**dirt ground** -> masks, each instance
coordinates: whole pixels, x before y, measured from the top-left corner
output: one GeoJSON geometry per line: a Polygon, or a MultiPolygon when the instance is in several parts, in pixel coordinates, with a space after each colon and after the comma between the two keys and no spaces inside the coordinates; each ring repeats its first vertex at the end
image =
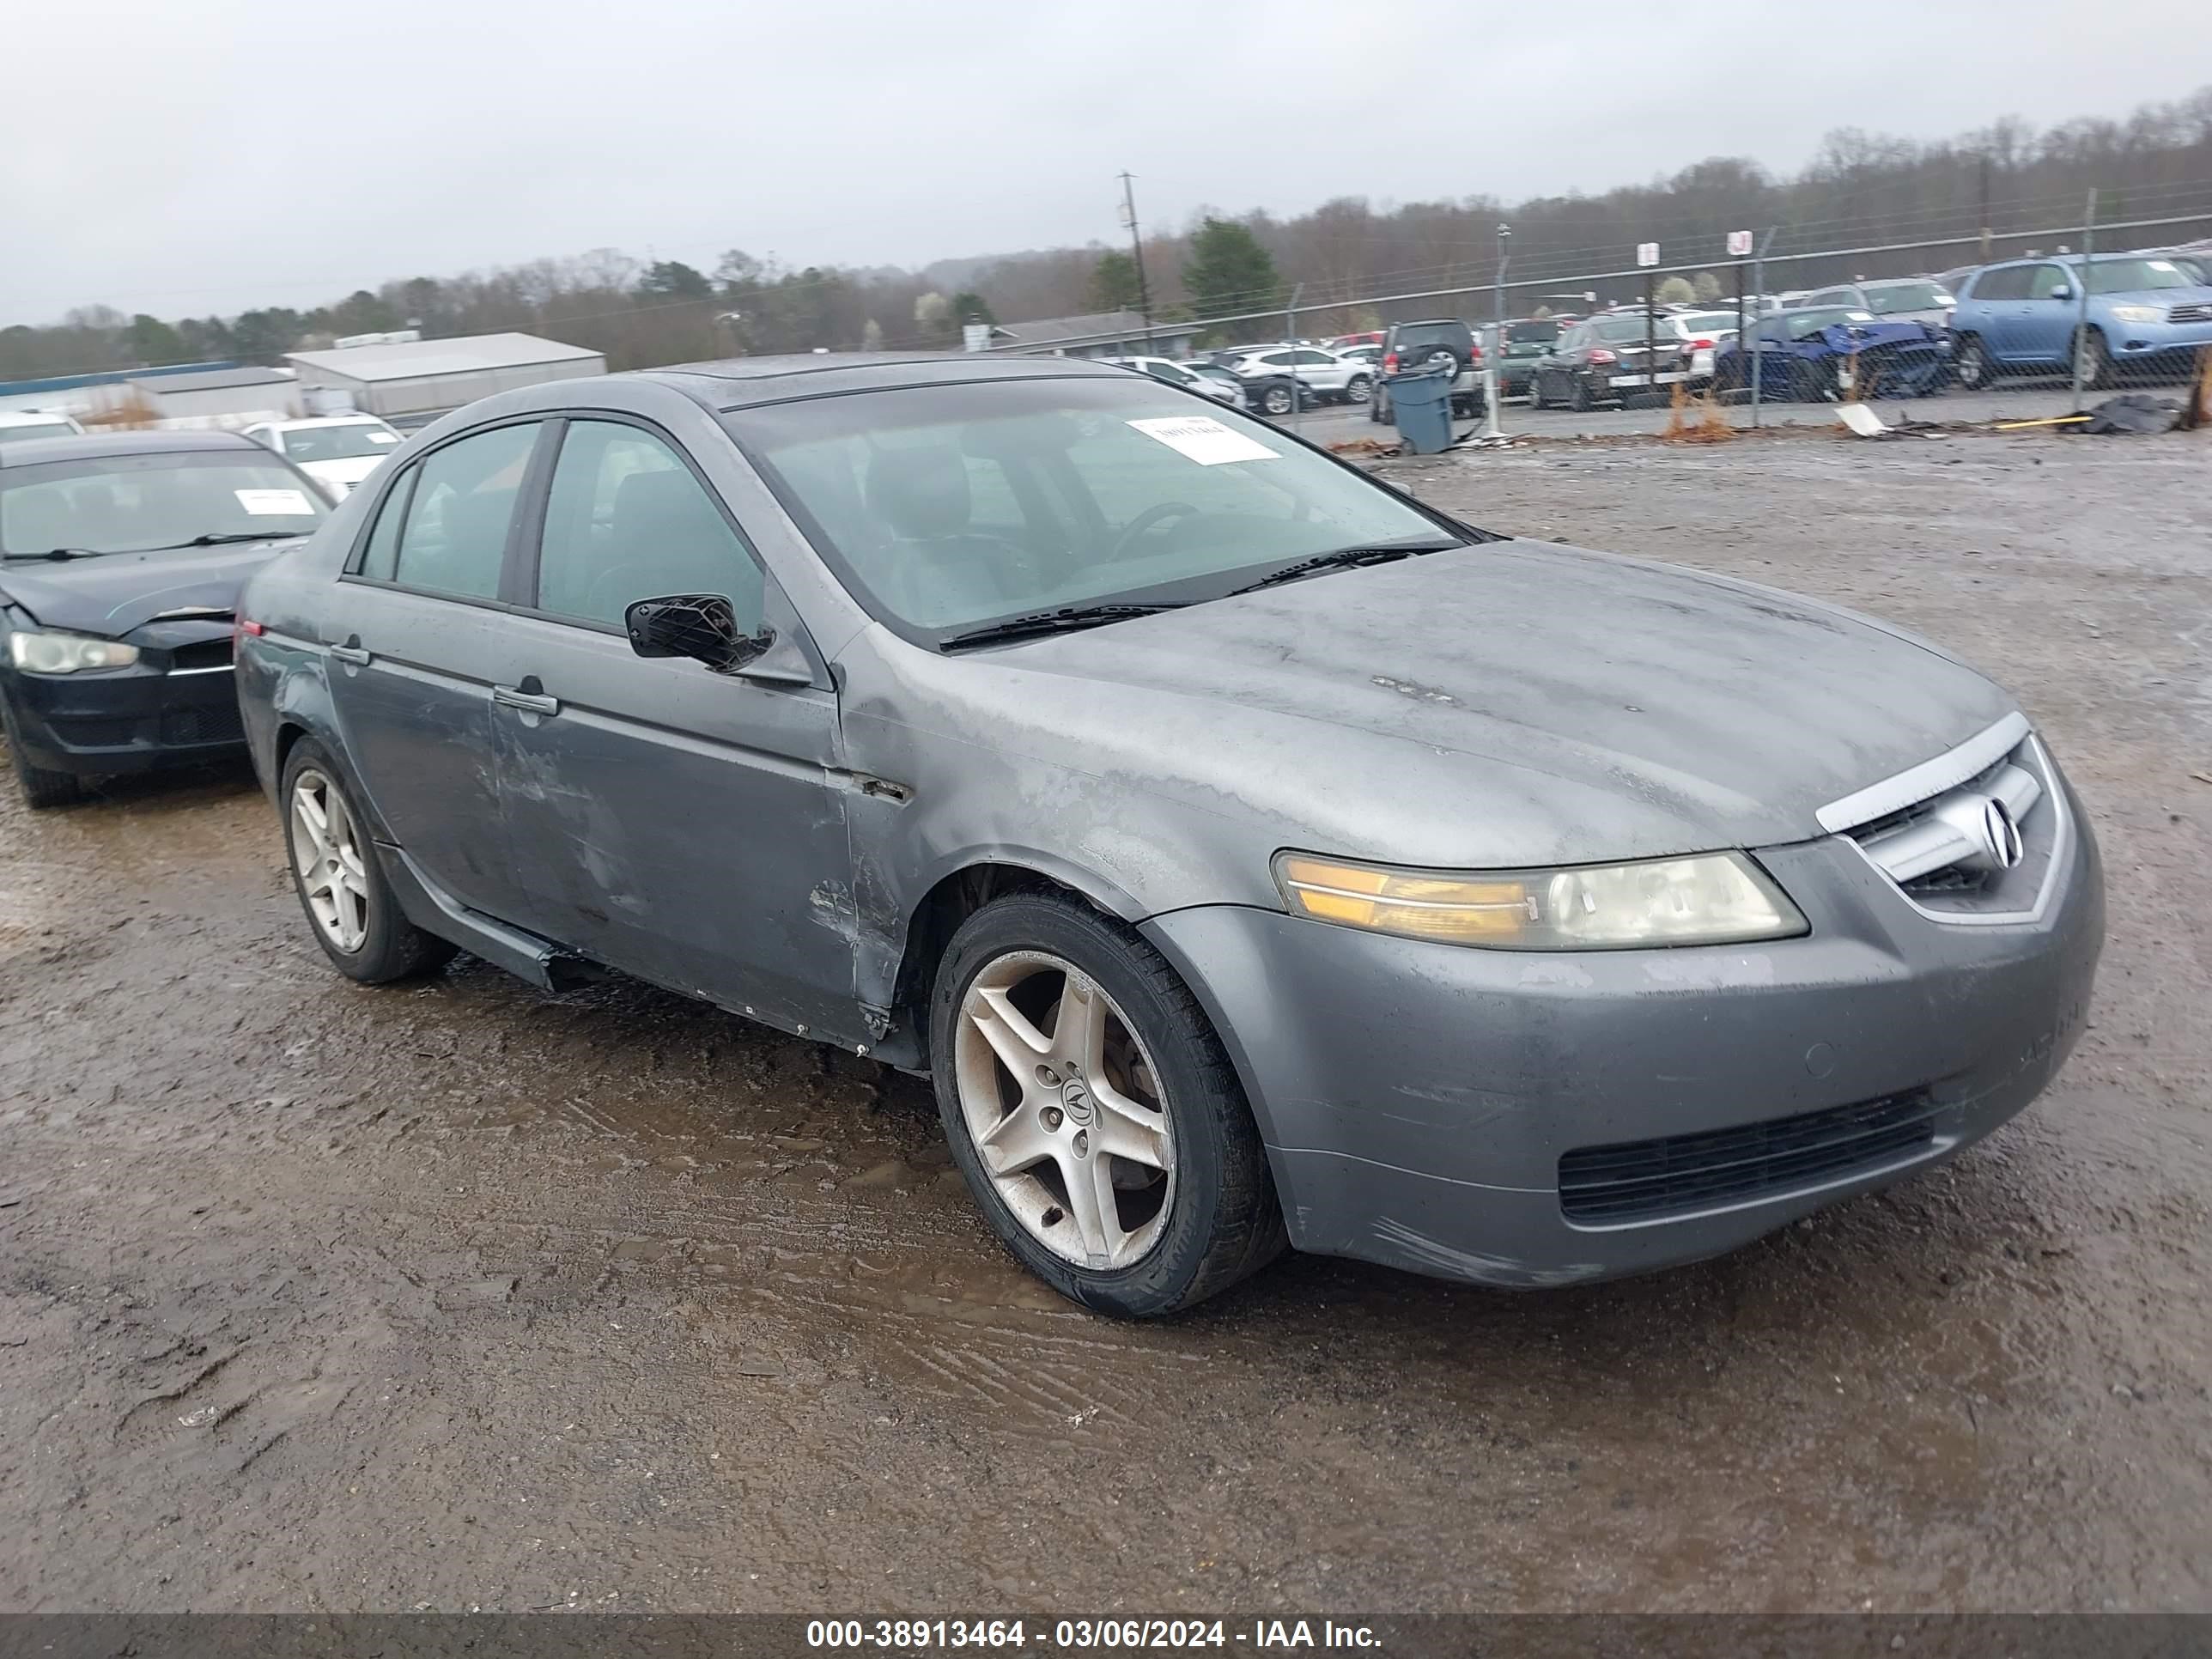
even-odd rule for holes
{"type": "Polygon", "coordinates": [[[2107,858],[2112,928],[2092,1027],[2057,1087],[2021,1121],[1952,1165],[1704,1267],[1595,1287],[1512,1296],[1297,1258],[1174,1324],[1131,1328],[1079,1314],[1018,1272],[969,1208],[920,1085],[629,982],[547,996],[469,960],[422,987],[369,991],[325,969],[283,876],[275,816],[244,773],[118,787],[85,807],[37,817],[0,805],[0,1609],[582,1608],[826,1611],[2194,1608],[2212,1607],[2212,438],[1863,443],[1814,436],[1697,451],[1591,447],[1467,456],[1407,468],[1419,493],[1485,524],[1717,568],[1882,612],[1955,647],[2014,686],[2078,783],[2107,858]]]}

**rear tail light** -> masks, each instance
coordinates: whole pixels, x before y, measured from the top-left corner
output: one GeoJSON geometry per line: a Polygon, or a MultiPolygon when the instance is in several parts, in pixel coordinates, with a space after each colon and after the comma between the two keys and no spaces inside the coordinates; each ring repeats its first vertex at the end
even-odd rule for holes
{"type": "Polygon", "coordinates": [[[1691,351],[1711,349],[1716,346],[1717,340],[1709,337],[1696,337],[1686,342],[1686,349],[1691,351]]]}
{"type": "Polygon", "coordinates": [[[1594,364],[1610,364],[1618,361],[1616,355],[1612,351],[1601,349],[1593,349],[1589,354],[1589,361],[1594,364]]]}
{"type": "Polygon", "coordinates": [[[1399,365],[1399,356],[1395,352],[1387,352],[1382,358],[1382,367],[1386,373],[1396,374],[1399,365]]]}
{"type": "Polygon", "coordinates": [[[233,635],[234,653],[242,637],[259,637],[264,633],[264,626],[259,623],[240,617],[234,618],[233,635]]]}

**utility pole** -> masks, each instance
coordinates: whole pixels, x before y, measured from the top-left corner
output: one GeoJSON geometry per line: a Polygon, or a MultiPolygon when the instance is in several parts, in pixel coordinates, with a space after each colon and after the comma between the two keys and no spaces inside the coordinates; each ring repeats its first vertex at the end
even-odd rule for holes
{"type": "Polygon", "coordinates": [[[1502,222],[1497,227],[1498,258],[1493,283],[1493,333],[1491,350],[1486,354],[1484,377],[1486,398],[1486,435],[1493,439],[1502,435],[1500,409],[1502,386],[1499,365],[1505,349],[1507,331],[1504,300],[1504,282],[1510,258],[1511,227],[1502,222]]]}
{"type": "Polygon", "coordinates": [[[1989,154],[1985,151],[1979,155],[1978,189],[1979,263],[1990,263],[1991,254],[1991,240],[1990,204],[1990,162],[1989,154]]]}
{"type": "Polygon", "coordinates": [[[1153,343],[1152,319],[1138,219],[1133,203],[1133,177],[1126,169],[1119,176],[1123,185],[1122,221],[1130,233],[1133,258],[1139,289],[1139,310],[1144,322],[1146,341],[1148,353],[1153,343]]]}

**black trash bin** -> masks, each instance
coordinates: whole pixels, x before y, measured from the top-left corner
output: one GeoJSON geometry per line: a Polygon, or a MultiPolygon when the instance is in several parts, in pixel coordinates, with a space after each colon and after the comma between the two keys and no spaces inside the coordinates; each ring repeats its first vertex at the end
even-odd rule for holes
{"type": "Polygon", "coordinates": [[[1387,380],[1393,422],[1408,449],[1416,453],[1436,453],[1448,447],[1452,440],[1451,398],[1454,374],[1450,368],[1442,367],[1409,371],[1389,376],[1387,380]]]}

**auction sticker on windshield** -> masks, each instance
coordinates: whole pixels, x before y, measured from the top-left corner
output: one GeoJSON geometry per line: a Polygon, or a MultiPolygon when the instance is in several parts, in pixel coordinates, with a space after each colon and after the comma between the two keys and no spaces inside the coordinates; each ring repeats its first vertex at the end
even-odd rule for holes
{"type": "Polygon", "coordinates": [[[1127,425],[1205,465],[1261,459],[1280,459],[1280,453],[1210,417],[1200,416],[1141,419],[1127,421],[1127,425]]]}
{"type": "Polygon", "coordinates": [[[289,489],[240,489],[233,491],[241,507],[249,515],[308,516],[313,510],[302,491],[289,489]]]}

